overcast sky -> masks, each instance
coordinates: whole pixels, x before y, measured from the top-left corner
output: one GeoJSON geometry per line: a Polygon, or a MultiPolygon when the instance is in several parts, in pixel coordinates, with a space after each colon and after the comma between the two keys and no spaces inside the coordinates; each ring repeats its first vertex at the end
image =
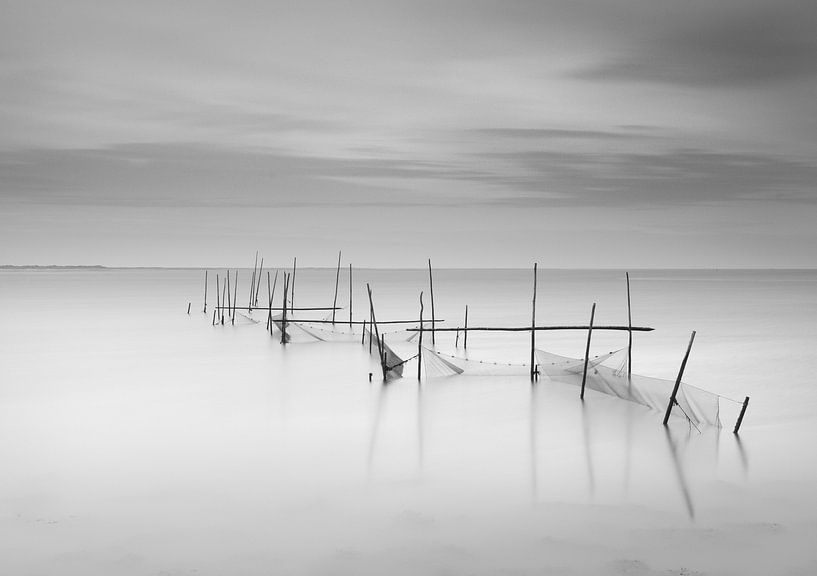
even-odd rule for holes
{"type": "Polygon", "coordinates": [[[817,3],[812,0],[486,0],[284,2],[0,1],[0,264],[251,265],[256,248],[270,261],[284,263],[297,255],[304,266],[333,266],[338,249],[360,266],[422,266],[428,256],[439,266],[527,266],[536,259],[544,267],[817,267],[817,3]]]}

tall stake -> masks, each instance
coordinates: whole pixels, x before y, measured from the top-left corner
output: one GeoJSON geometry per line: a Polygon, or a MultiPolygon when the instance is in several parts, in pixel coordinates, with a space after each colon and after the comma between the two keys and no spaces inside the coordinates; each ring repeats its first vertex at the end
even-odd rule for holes
{"type": "Polygon", "coordinates": [[[297,257],[295,257],[293,263],[293,271],[290,278],[288,282],[288,286],[290,294],[290,303],[292,308],[296,307],[295,306],[294,295],[296,267],[297,267],[297,257]]]}
{"type": "Polygon", "coordinates": [[[270,322],[269,329],[272,336],[273,331],[272,312],[272,308],[277,284],[278,272],[276,269],[276,273],[273,281],[272,290],[270,297],[270,302],[269,306],[270,310],[268,311],[270,322]]]}
{"type": "Polygon", "coordinates": [[[420,305],[420,329],[418,343],[418,365],[417,376],[419,382],[421,378],[422,356],[423,325],[423,313],[424,309],[423,304],[423,293],[421,290],[419,299],[420,305]]]}
{"type": "Polygon", "coordinates": [[[628,362],[627,369],[628,379],[631,378],[632,370],[632,345],[633,341],[632,328],[631,303],[630,290],[629,274],[627,271],[626,275],[627,295],[628,317],[628,362]]]}
{"type": "Polygon", "coordinates": [[[231,306],[232,298],[231,291],[230,276],[230,272],[228,268],[227,273],[227,300],[225,304],[228,308],[227,314],[230,319],[232,312],[231,306]]]}
{"type": "Polygon", "coordinates": [[[664,427],[668,425],[668,421],[673,407],[676,403],[676,397],[687,362],[694,340],[696,333],[697,332],[693,331],[677,377],[667,408],[663,422],[664,427]]]}
{"type": "Polygon", "coordinates": [[[256,251],[253,272],[250,283],[249,287],[249,291],[248,310],[251,311],[253,306],[254,294],[256,283],[256,279],[258,260],[258,251],[256,251]]]}
{"type": "Polygon", "coordinates": [[[287,336],[286,332],[287,324],[287,298],[289,286],[289,274],[284,273],[283,290],[282,319],[281,328],[282,333],[281,340],[282,345],[287,343],[287,336]]]}
{"type": "Polygon", "coordinates": [[[584,360],[584,364],[582,381],[580,397],[583,401],[584,395],[589,357],[590,347],[596,303],[593,303],[592,307],[587,339],[585,355],[584,360]]]}
{"type": "MultiPolygon", "coordinates": [[[[367,289],[370,305],[371,322],[374,327],[374,336],[377,341],[378,349],[384,383],[387,378],[387,370],[383,348],[385,343],[381,341],[375,315],[372,297],[372,290],[367,282],[367,289]]],[[[370,339],[371,337],[371,330],[370,332],[370,339]]],[[[371,345],[371,339],[370,341],[370,347],[371,345]]]]}
{"type": "Polygon", "coordinates": [[[262,256],[258,274],[253,306],[257,306],[258,294],[260,290],[260,287],[262,276],[264,259],[262,256]]]}
{"type": "Polygon", "coordinates": [[[208,272],[209,271],[205,270],[205,280],[204,301],[204,305],[203,312],[206,313],[207,311],[207,292],[208,276],[208,272]]]}
{"type": "MultiPolygon", "coordinates": [[[[219,281],[219,277],[217,273],[217,287],[216,292],[217,300],[217,304],[215,312],[218,314],[222,313],[221,312],[220,308],[221,306],[220,300],[219,298],[220,290],[219,281]]],[[[216,319],[214,317],[214,324],[216,323],[216,319]]]]}
{"type": "Polygon", "coordinates": [[[268,314],[266,326],[266,330],[270,330],[270,326],[272,317],[272,305],[273,305],[271,289],[270,274],[267,270],[267,276],[268,298],[268,314]]]}
{"type": "Polygon", "coordinates": [[[468,324],[468,305],[466,305],[465,308],[464,334],[464,349],[467,349],[468,324]]]}
{"type": "Polygon", "coordinates": [[[531,334],[530,366],[530,377],[531,381],[534,381],[536,374],[535,357],[536,311],[537,281],[537,269],[538,263],[534,263],[534,269],[532,309],[531,334]]]}
{"type": "Polygon", "coordinates": [[[238,269],[236,269],[235,274],[234,286],[233,293],[233,300],[232,321],[233,326],[235,321],[237,300],[238,286],[238,269]]]}
{"type": "Polygon", "coordinates": [[[350,329],[352,326],[352,312],[353,294],[352,285],[353,287],[352,280],[352,265],[350,262],[349,267],[349,315],[350,329]]]}
{"type": "Polygon", "coordinates": [[[435,330],[436,326],[435,319],[435,309],[434,300],[433,283],[432,270],[431,259],[428,259],[429,279],[430,294],[431,304],[432,338],[432,345],[436,345],[435,330]]]}
{"type": "Polygon", "coordinates": [[[332,322],[334,325],[337,303],[338,288],[339,282],[339,277],[341,261],[341,256],[342,252],[339,250],[336,277],[336,281],[334,294],[333,305],[332,318],[332,322]]]}
{"type": "MultiPolygon", "coordinates": [[[[224,282],[226,283],[222,284],[221,299],[220,313],[221,317],[221,325],[224,325],[224,310],[228,301],[225,298],[226,294],[226,290],[228,282],[224,282]]],[[[229,281],[229,270],[227,280],[229,281]]]]}

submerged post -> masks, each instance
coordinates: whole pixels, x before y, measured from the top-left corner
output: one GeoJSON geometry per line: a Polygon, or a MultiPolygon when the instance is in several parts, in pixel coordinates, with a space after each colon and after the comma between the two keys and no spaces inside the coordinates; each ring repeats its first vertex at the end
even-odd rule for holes
{"type": "Polygon", "coordinates": [[[341,261],[341,256],[342,252],[339,250],[338,257],[336,276],[336,280],[334,293],[333,304],[332,318],[332,322],[334,325],[337,303],[338,288],[339,282],[339,277],[341,261]]]}
{"type": "Polygon", "coordinates": [[[287,335],[286,331],[287,325],[287,297],[289,286],[289,276],[285,271],[284,276],[283,301],[282,308],[282,315],[281,332],[282,330],[281,343],[283,344],[287,344],[287,335]]]}
{"type": "Polygon", "coordinates": [[[436,328],[435,319],[436,321],[435,314],[434,298],[433,287],[433,281],[431,259],[428,259],[429,280],[431,307],[432,334],[432,345],[436,345],[435,331],[433,330],[436,328]]]}
{"type": "MultiPolygon", "coordinates": [[[[374,310],[372,295],[372,292],[369,284],[367,282],[367,289],[370,305],[371,322],[374,327],[374,336],[377,341],[378,349],[384,383],[387,378],[387,369],[385,361],[384,351],[383,350],[385,342],[381,340],[374,310]]],[[[370,330],[370,351],[371,349],[371,332],[370,330]]]]}
{"type": "Polygon", "coordinates": [[[630,289],[629,274],[627,271],[626,276],[627,297],[628,317],[628,353],[627,372],[628,378],[631,378],[632,372],[632,344],[633,340],[632,327],[631,304],[630,289]]]}
{"type": "Polygon", "coordinates": [[[189,315],[190,314],[191,306],[192,303],[190,301],[188,304],[187,314],[189,315]]]}
{"type": "Polygon", "coordinates": [[[424,309],[423,304],[423,292],[421,291],[419,296],[420,308],[420,328],[418,342],[418,365],[417,376],[419,382],[421,379],[422,355],[423,324],[423,313],[424,309]]]}
{"type": "Polygon", "coordinates": [[[747,396],[744,401],[738,418],[734,428],[733,433],[737,435],[741,426],[745,413],[749,403],[750,398],[747,396]]]}
{"type": "Polygon", "coordinates": [[[204,298],[204,302],[203,313],[207,313],[207,298],[208,272],[209,271],[205,270],[205,281],[204,298]]]}
{"type": "MultiPolygon", "coordinates": [[[[216,291],[217,301],[217,305],[215,310],[216,314],[220,314],[221,313],[220,309],[221,305],[219,297],[220,292],[219,281],[219,277],[217,273],[217,287],[216,291]]],[[[214,319],[213,325],[215,325],[217,316],[216,318],[215,316],[214,319]]]]}
{"type": "Polygon", "coordinates": [[[237,302],[238,284],[238,271],[236,268],[235,275],[233,295],[232,323],[234,326],[235,319],[237,302]]]}
{"type": "Polygon", "coordinates": [[[668,404],[663,422],[664,427],[668,425],[668,421],[671,414],[672,407],[676,404],[676,397],[690,352],[693,344],[696,333],[697,332],[693,331],[677,377],[670,399],[668,404]]]}
{"type": "Polygon", "coordinates": [[[263,267],[264,259],[262,256],[261,263],[259,269],[256,286],[255,290],[254,301],[253,305],[257,307],[258,295],[260,290],[260,286],[263,273],[263,267]]]}
{"type": "Polygon", "coordinates": [[[293,271],[290,279],[288,283],[290,294],[290,299],[291,307],[294,308],[295,306],[294,297],[295,277],[297,265],[297,257],[295,257],[293,261],[293,271]]]}
{"type": "Polygon", "coordinates": [[[584,360],[584,364],[582,381],[580,397],[583,401],[586,382],[587,371],[589,360],[589,356],[592,333],[596,303],[593,303],[591,310],[591,314],[586,345],[586,348],[584,360]]]}
{"type": "Polygon", "coordinates": [[[530,377],[531,381],[534,381],[536,376],[535,359],[535,336],[536,332],[535,328],[536,324],[536,306],[537,284],[537,269],[538,263],[534,263],[533,291],[532,308],[531,335],[530,366],[530,377]]]}
{"type": "Polygon", "coordinates": [[[227,315],[230,319],[232,312],[231,306],[232,298],[231,289],[230,276],[230,272],[228,268],[227,273],[227,298],[226,305],[228,309],[227,315]]]}
{"type": "Polygon", "coordinates": [[[252,309],[256,282],[256,278],[258,262],[258,251],[256,251],[253,271],[250,282],[249,291],[248,310],[251,311],[252,309]]]}
{"type": "Polygon", "coordinates": [[[464,330],[464,349],[467,349],[468,326],[468,305],[466,305],[465,308],[464,330]]]}

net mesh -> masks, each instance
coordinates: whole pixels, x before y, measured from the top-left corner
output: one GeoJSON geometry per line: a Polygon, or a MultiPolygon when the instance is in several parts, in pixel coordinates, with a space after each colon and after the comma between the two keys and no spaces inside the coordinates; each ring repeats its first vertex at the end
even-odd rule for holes
{"type": "MultiPolygon", "coordinates": [[[[589,359],[585,386],[589,389],[643,405],[661,411],[665,411],[676,381],[643,376],[627,374],[626,348],[589,359]]],[[[682,382],[676,395],[676,400],[671,412],[671,416],[685,418],[688,422],[697,427],[704,425],[720,427],[720,396],[682,382]]],[[[541,350],[536,350],[540,373],[546,374],[551,380],[572,385],[581,386],[584,369],[584,359],[578,359],[561,356],[541,350]]]]}
{"type": "Polygon", "coordinates": [[[529,374],[529,364],[505,362],[447,353],[423,346],[422,357],[426,378],[435,378],[453,376],[461,374],[479,376],[496,376],[529,374]]]}

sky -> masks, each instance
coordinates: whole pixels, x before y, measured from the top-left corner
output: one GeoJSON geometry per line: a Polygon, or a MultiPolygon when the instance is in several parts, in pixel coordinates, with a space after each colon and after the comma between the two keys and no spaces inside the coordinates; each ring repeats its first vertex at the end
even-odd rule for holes
{"type": "Polygon", "coordinates": [[[113,266],[251,266],[256,250],[282,265],[296,255],[303,266],[334,266],[338,252],[359,266],[421,267],[429,257],[440,267],[585,267],[817,267],[817,4],[811,0],[498,0],[153,2],[0,0],[0,264],[99,264],[113,266]]]}

